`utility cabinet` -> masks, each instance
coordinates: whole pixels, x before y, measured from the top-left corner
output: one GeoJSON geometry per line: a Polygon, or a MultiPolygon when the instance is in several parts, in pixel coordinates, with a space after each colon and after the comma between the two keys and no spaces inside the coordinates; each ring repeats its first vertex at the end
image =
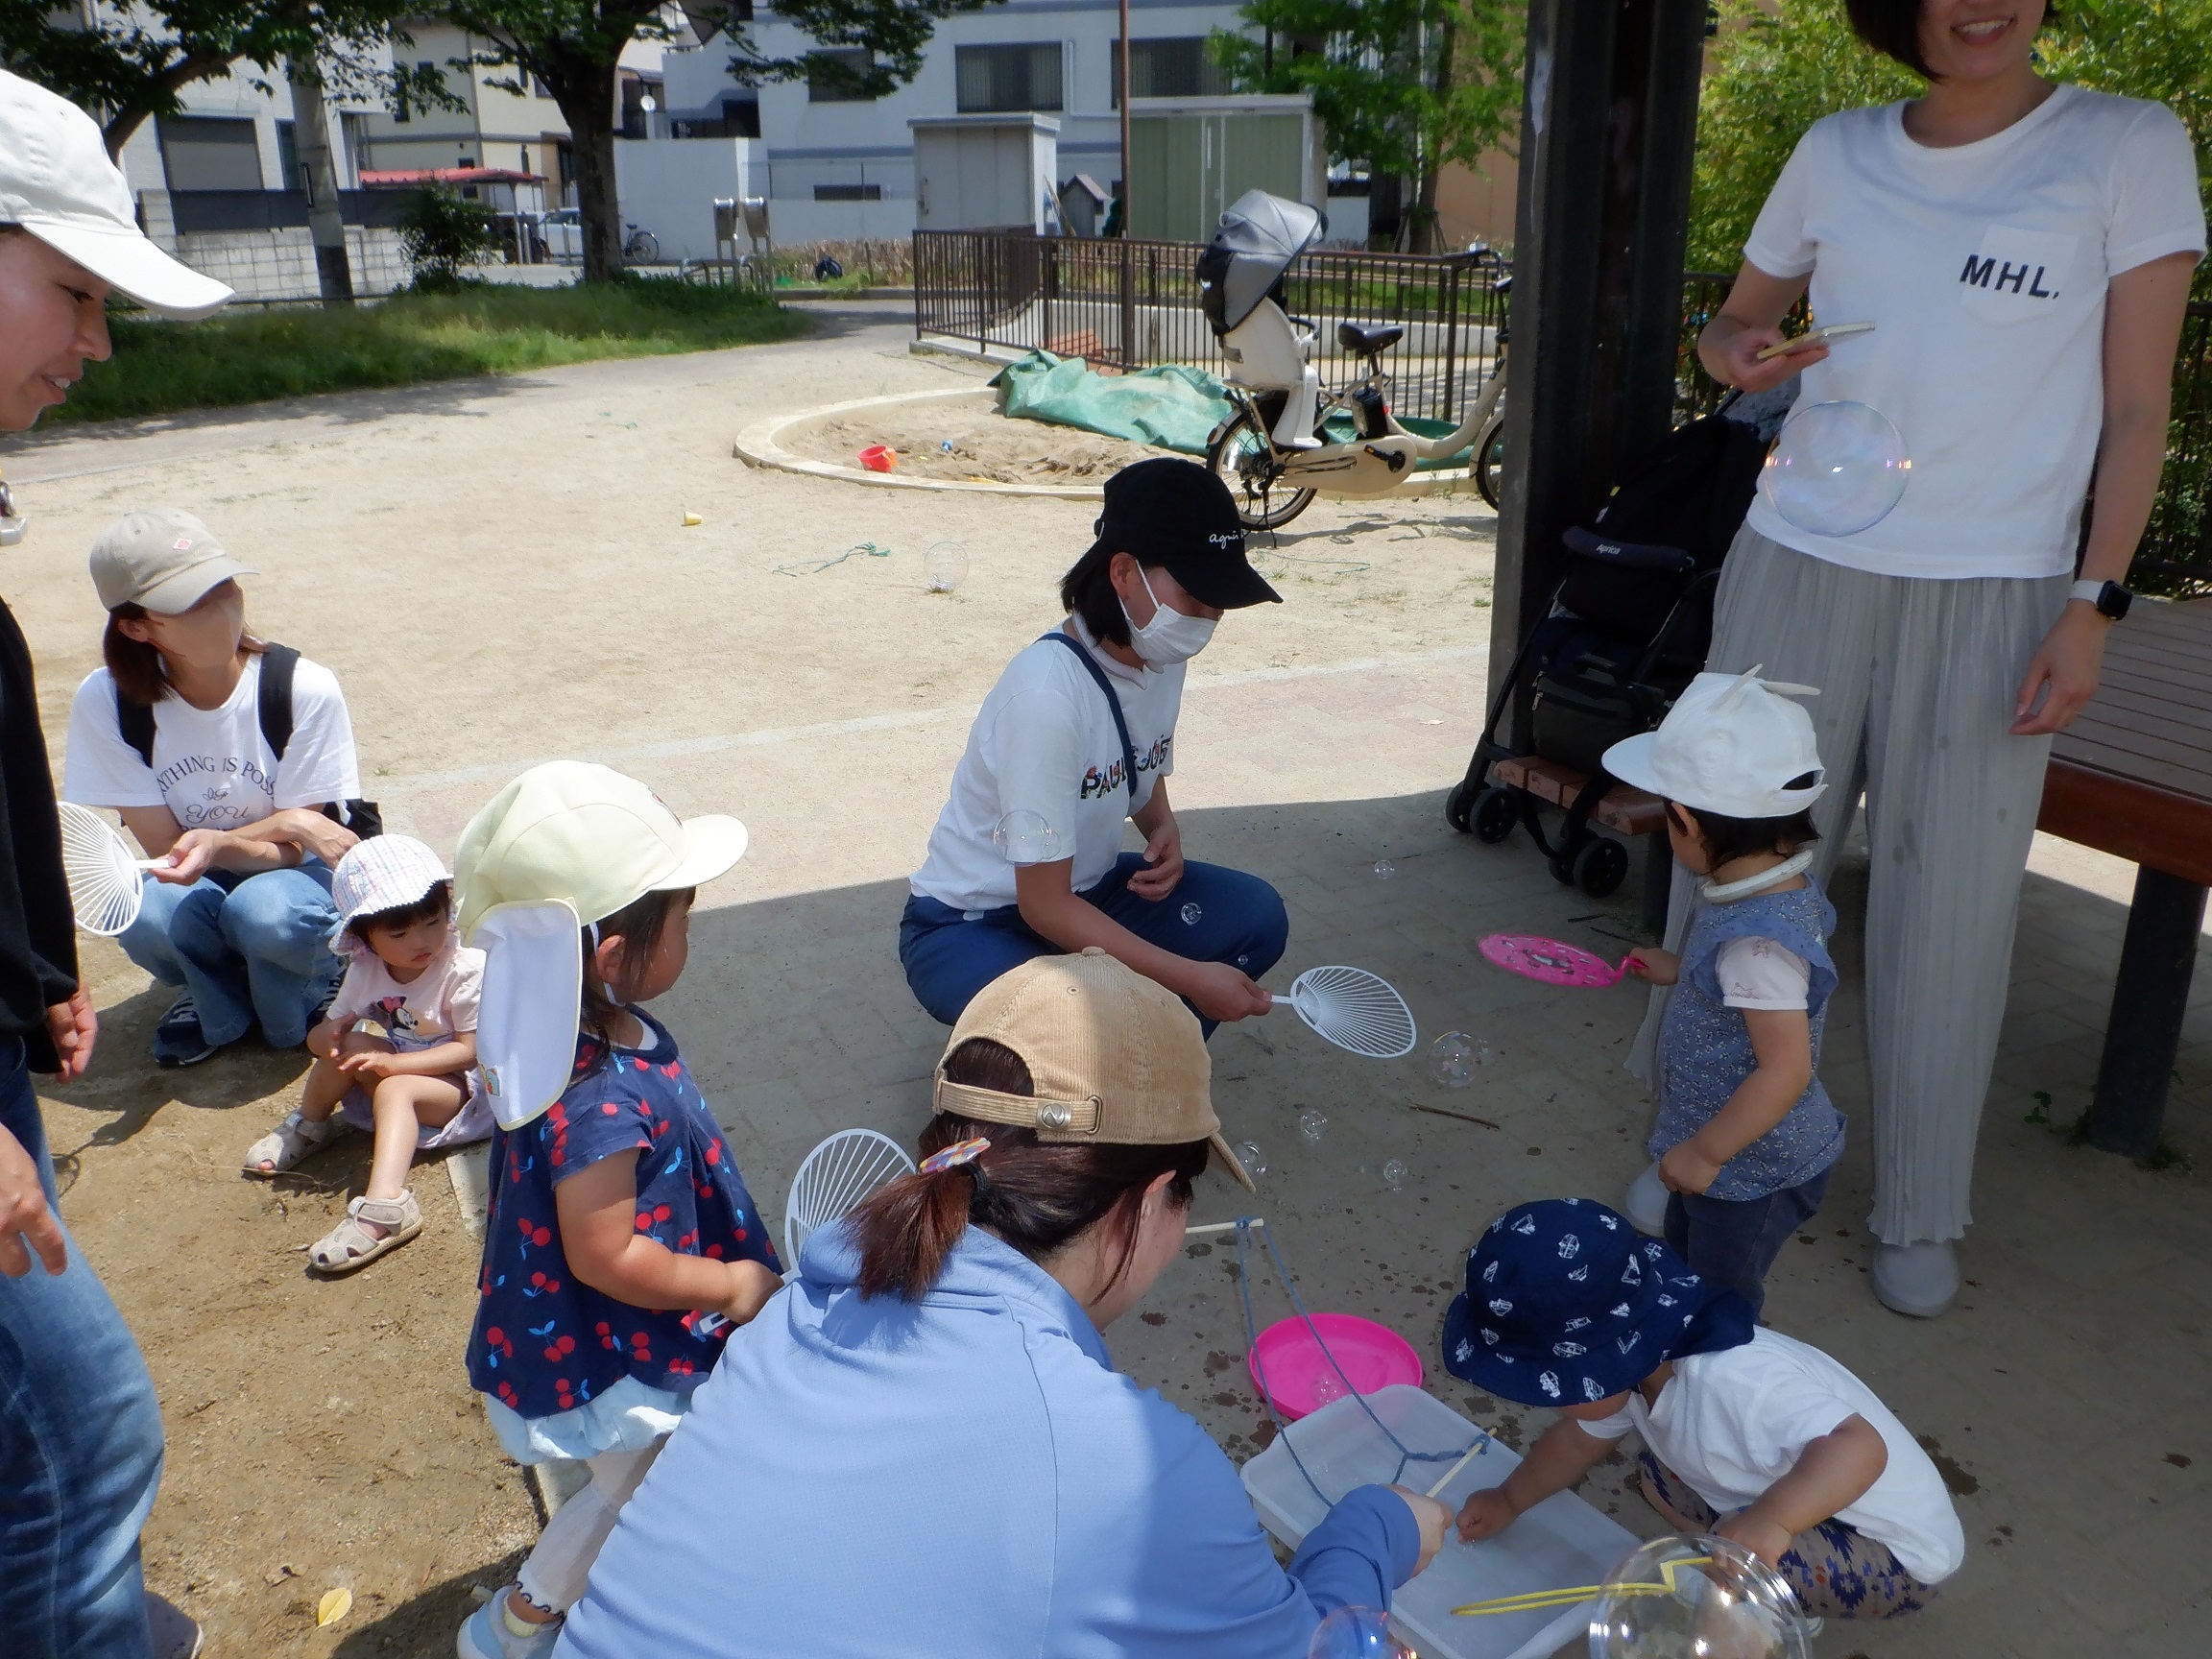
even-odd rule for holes
{"type": "Polygon", "coordinates": [[[1129,235],[1136,238],[1205,243],[1212,235],[1223,209],[1254,187],[1292,201],[1324,202],[1326,169],[1317,152],[1315,126],[1309,102],[1304,96],[1233,95],[1208,98],[1131,99],[1129,235]]]}
{"type": "Polygon", "coordinates": [[[1027,113],[915,118],[909,124],[913,133],[918,229],[1022,228],[1045,234],[1059,229],[1057,165],[1058,119],[1043,114],[1027,113]]]}

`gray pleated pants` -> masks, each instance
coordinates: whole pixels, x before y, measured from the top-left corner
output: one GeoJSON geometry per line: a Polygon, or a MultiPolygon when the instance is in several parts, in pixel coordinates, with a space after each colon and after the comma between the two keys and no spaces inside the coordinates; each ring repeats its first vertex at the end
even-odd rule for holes
{"type": "MultiPolygon", "coordinates": [[[[1975,1142],[2007,998],[2019,889],[2037,817],[2050,739],[2010,735],[2016,691],[2031,658],[2066,602],[2071,577],[1937,580],[1876,575],[1835,565],[1777,544],[1746,526],[1734,541],[1719,586],[1710,669],[1735,673],[1762,666],[1765,678],[1819,686],[1822,695],[1807,700],[1830,786],[1812,811],[1822,837],[1815,874],[1827,884],[1863,791],[1871,859],[1864,934],[1864,1008],[1872,1102],[1875,1195],[1871,1230],[1888,1244],[1958,1238],[1967,1225],[1975,1142]]],[[[1655,988],[1627,1065],[1650,1082],[1667,991],[1655,988]]],[[[1695,879],[1676,871],[1666,943],[1678,950],[1695,903],[1695,879]]]]}

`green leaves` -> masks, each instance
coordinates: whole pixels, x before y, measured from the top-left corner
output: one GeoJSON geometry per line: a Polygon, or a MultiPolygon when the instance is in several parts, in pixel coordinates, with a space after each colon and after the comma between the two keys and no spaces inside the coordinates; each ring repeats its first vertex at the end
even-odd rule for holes
{"type": "Polygon", "coordinates": [[[779,0],[774,12],[780,19],[795,24],[825,48],[868,48],[873,56],[864,69],[846,64],[842,60],[806,54],[782,58],[766,57],[758,49],[749,29],[733,27],[731,71],[742,83],[754,84],[814,78],[856,97],[880,98],[911,81],[918,74],[936,22],[956,14],[980,11],[990,0],[779,0]]]}

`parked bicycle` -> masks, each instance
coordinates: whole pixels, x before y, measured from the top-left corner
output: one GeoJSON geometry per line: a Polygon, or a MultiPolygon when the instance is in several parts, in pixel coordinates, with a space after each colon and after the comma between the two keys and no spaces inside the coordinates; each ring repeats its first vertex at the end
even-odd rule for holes
{"type": "Polygon", "coordinates": [[[1325,393],[1312,362],[1315,326],[1286,312],[1284,279],[1289,266],[1323,234],[1323,219],[1316,209],[1254,189],[1232,205],[1197,266],[1202,306],[1228,361],[1227,388],[1236,409],[1208,441],[1208,465],[1230,488],[1247,528],[1275,528],[1295,518],[1323,488],[1349,496],[1381,496],[1411,481],[1422,460],[1441,460],[1471,450],[1473,479],[1485,500],[1495,507],[1503,462],[1504,330],[1498,330],[1494,370],[1459,426],[1443,437],[1424,437],[1406,429],[1390,415],[1382,354],[1406,334],[1403,325],[1367,328],[1347,321],[1337,325],[1338,343],[1365,358],[1365,377],[1334,393],[1325,393]],[[1326,422],[1340,411],[1351,416],[1354,437],[1333,441],[1326,422]]]}
{"type": "Polygon", "coordinates": [[[622,246],[622,256],[626,263],[651,264],[660,262],[660,248],[655,234],[634,223],[625,223],[625,239],[622,246]]]}

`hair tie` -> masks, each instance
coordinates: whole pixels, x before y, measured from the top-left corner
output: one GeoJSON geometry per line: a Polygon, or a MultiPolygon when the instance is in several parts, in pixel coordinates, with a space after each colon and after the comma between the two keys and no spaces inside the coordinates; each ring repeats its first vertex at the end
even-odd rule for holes
{"type": "MultiPolygon", "coordinates": [[[[971,1138],[925,1158],[919,1167],[920,1173],[929,1175],[962,1166],[972,1166],[991,1144],[989,1138],[971,1138]]],[[[978,1177],[978,1186],[981,1186],[981,1170],[977,1168],[970,1171],[978,1177]]]]}

